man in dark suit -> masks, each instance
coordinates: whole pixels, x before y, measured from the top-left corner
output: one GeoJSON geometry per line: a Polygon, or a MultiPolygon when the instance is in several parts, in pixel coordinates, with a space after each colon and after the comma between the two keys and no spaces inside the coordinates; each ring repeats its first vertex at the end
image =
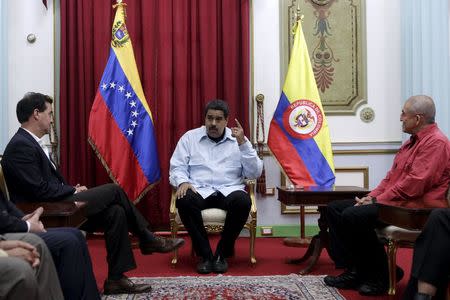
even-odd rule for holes
{"type": "Polygon", "coordinates": [[[448,254],[450,250],[450,208],[442,208],[433,210],[429,217],[425,226],[416,241],[414,247],[413,261],[411,271],[411,276],[402,299],[407,300],[412,299],[416,300],[447,299],[446,296],[450,273],[450,257],[448,254]]]}
{"type": "Polygon", "coordinates": [[[130,231],[138,237],[140,242],[140,249],[143,254],[150,254],[154,252],[166,253],[178,248],[184,243],[183,239],[164,238],[156,236],[148,230],[148,223],[135,207],[129,200],[123,190],[117,184],[107,184],[89,189],[78,184],[74,186],[68,184],[58,171],[50,158],[47,147],[42,147],[42,137],[49,132],[52,116],[52,99],[48,96],[38,93],[28,93],[18,102],[16,111],[21,127],[7,145],[1,162],[11,196],[14,201],[62,201],[87,202],[87,221],[81,229],[91,232],[100,229],[104,230],[107,253],[107,260],[109,268],[108,277],[104,285],[104,294],[149,292],[152,288],[148,285],[136,285],[123,274],[136,267],[128,232],[130,231]]]}
{"type": "Polygon", "coordinates": [[[44,240],[52,255],[65,299],[100,299],[86,242],[80,231],[74,228],[55,228],[46,230],[39,218],[43,211],[41,207],[31,214],[25,215],[12,203],[6,199],[0,190],[0,234],[28,232],[35,233],[44,240]]]}

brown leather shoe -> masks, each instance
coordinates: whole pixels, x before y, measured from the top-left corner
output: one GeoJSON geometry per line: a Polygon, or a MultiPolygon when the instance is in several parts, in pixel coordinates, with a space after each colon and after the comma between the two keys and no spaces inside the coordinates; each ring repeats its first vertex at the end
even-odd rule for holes
{"type": "Polygon", "coordinates": [[[140,246],[141,253],[145,255],[150,254],[154,252],[161,253],[166,253],[177,249],[183,245],[185,241],[181,238],[167,238],[156,236],[153,242],[140,243],[139,248],[140,246]]]}
{"type": "Polygon", "coordinates": [[[121,279],[117,280],[106,279],[104,283],[104,290],[103,295],[121,294],[134,294],[150,292],[152,288],[149,284],[134,284],[131,280],[124,276],[121,279]]]}

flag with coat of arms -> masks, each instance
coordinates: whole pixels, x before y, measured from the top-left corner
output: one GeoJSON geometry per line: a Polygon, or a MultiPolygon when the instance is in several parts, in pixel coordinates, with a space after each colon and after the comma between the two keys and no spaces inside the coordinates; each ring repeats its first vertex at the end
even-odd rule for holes
{"type": "Polygon", "coordinates": [[[291,182],[297,186],[332,186],[335,181],[335,176],[333,158],[328,125],[324,113],[311,64],[305,39],[303,34],[301,20],[298,20],[293,30],[295,34],[289,65],[282,93],[270,124],[268,139],[268,145],[272,153],[291,182]]]}
{"type": "Polygon", "coordinates": [[[135,202],[142,198],[153,185],[158,182],[161,176],[152,114],[145,98],[134,56],[131,40],[125,22],[125,3],[120,2],[112,7],[117,8],[112,29],[112,39],[109,57],[90,113],[89,122],[89,142],[100,159],[112,179],[123,188],[129,198],[135,202]]]}

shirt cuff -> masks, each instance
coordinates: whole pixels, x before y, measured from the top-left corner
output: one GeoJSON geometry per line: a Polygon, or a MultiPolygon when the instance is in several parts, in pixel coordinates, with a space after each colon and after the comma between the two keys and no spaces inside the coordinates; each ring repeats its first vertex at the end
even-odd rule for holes
{"type": "Polygon", "coordinates": [[[0,249],[0,257],[8,257],[9,256],[7,252],[2,249],[0,249]]]}
{"type": "Polygon", "coordinates": [[[246,137],[246,141],[243,144],[239,145],[240,152],[241,151],[247,151],[251,149],[253,149],[253,148],[249,140],[246,137]]]}

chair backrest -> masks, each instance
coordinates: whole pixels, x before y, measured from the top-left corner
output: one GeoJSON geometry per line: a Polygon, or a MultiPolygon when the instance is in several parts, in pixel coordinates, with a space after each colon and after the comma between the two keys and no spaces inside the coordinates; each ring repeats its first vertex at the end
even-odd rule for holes
{"type": "Polygon", "coordinates": [[[1,163],[0,165],[0,188],[2,192],[5,197],[5,198],[9,200],[9,194],[6,182],[2,168],[1,163]]]}

